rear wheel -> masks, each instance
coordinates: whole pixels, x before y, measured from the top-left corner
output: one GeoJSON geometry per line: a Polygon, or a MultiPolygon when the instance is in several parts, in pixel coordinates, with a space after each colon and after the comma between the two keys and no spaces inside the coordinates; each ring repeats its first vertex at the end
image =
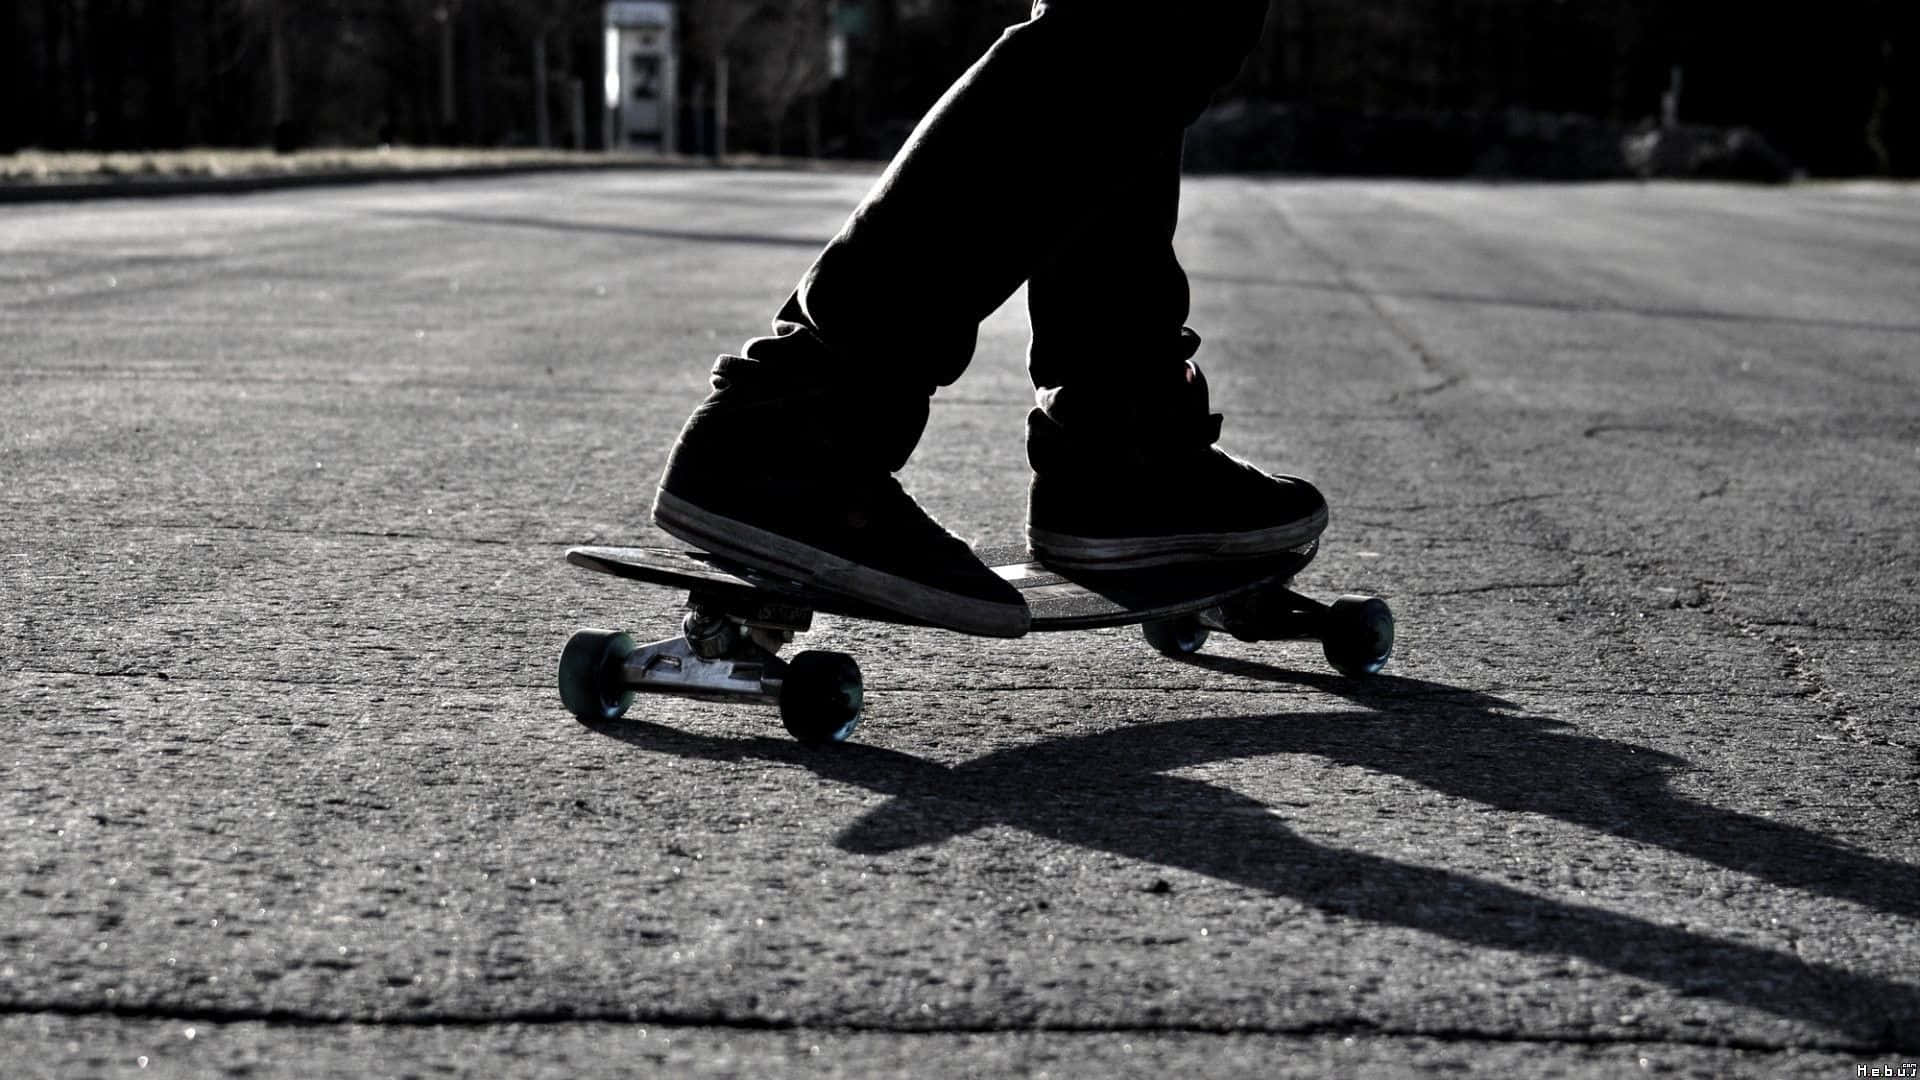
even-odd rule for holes
{"type": "Polygon", "coordinates": [[[1206,644],[1210,631],[1200,623],[1197,614],[1188,614],[1148,620],[1142,623],[1142,633],[1148,643],[1164,656],[1181,656],[1196,653],[1206,644]]]}

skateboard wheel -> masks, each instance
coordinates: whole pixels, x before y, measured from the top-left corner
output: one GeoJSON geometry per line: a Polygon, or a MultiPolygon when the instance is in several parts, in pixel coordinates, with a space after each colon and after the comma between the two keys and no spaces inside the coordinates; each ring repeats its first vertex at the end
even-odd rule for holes
{"type": "Polygon", "coordinates": [[[1334,600],[1325,614],[1321,632],[1323,650],[1328,661],[1338,672],[1351,677],[1361,677],[1379,672],[1389,660],[1394,639],[1394,620],[1388,604],[1377,597],[1346,595],[1334,600]]]}
{"type": "Polygon", "coordinates": [[[627,633],[583,628],[572,635],[564,647],[558,668],[558,684],[562,700],[568,710],[582,722],[603,722],[617,719],[625,713],[635,695],[621,682],[620,669],[638,647],[627,633]]]}
{"type": "Polygon", "coordinates": [[[1197,653],[1208,640],[1210,631],[1201,624],[1197,615],[1187,614],[1167,618],[1151,619],[1142,623],[1143,636],[1150,645],[1164,656],[1179,656],[1197,653]]]}
{"type": "Polygon", "coordinates": [[[802,743],[813,745],[843,742],[858,725],[863,702],[863,682],[857,663],[847,654],[829,651],[811,650],[797,653],[787,665],[777,702],[783,724],[792,736],[802,743]]]}

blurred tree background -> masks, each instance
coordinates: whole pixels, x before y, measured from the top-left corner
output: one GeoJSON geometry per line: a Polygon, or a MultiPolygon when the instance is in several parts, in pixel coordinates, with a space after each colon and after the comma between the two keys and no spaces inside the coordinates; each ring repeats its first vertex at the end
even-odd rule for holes
{"type": "MultiPolygon", "coordinates": [[[[1543,166],[1501,144],[1617,136],[1679,124],[1745,128],[1815,175],[1920,175],[1920,4],[1913,0],[1789,0],[1767,5],[1714,0],[1273,0],[1264,40],[1224,99],[1240,103],[1196,132],[1196,159],[1223,166],[1427,173],[1583,171],[1581,164],[1543,166]]],[[[493,146],[598,144],[602,5],[591,0],[0,0],[0,149],[159,149],[192,146],[356,146],[386,143],[493,146]]],[[[918,116],[1005,26],[1025,16],[1022,0],[681,0],[680,149],[882,158],[900,143],[918,116]],[[715,105],[727,101],[722,130],[715,105]]]]}

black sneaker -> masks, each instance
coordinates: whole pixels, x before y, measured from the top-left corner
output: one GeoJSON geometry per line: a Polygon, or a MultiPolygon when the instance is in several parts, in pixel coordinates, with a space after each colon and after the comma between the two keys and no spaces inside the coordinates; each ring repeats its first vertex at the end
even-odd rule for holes
{"type": "Polygon", "coordinates": [[[1195,367],[1189,377],[1202,412],[1181,422],[1126,436],[1076,437],[1038,408],[1029,415],[1028,454],[1035,471],[1030,493],[1027,539],[1037,560],[1068,570],[1127,570],[1182,564],[1261,559],[1276,556],[1314,543],[1327,526],[1328,514],[1324,498],[1310,483],[1297,477],[1269,474],[1215,447],[1222,417],[1205,413],[1205,386],[1195,367]]]}
{"type": "Polygon", "coordinates": [[[783,382],[763,363],[729,355],[714,367],[714,391],[694,412],[671,453],[653,507],[653,519],[664,531],[715,555],[937,625],[972,634],[1015,638],[1029,629],[1030,613],[1020,593],[983,564],[964,541],[939,526],[893,478],[925,422],[925,408],[862,400],[855,390],[783,382]]]}

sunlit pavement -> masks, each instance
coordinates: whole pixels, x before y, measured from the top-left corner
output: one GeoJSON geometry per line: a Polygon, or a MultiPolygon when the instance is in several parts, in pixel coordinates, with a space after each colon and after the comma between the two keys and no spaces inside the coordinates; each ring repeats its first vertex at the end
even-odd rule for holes
{"type": "MultiPolygon", "coordinates": [[[[271,1074],[834,1075],[1384,1074],[1450,1068],[1528,1075],[1696,1072],[1843,1077],[1920,1058],[1920,738],[1913,712],[1920,520],[1920,192],[1895,186],[1493,186],[1209,179],[1189,182],[1180,244],[1229,449],[1318,482],[1335,510],[1307,592],[1379,592],[1397,609],[1401,642],[1388,674],[1360,684],[1331,675],[1314,646],[1216,642],[1191,663],[1162,659],[1129,630],[996,642],[824,620],[810,642],[859,656],[871,707],[854,745],[813,751],[790,742],[770,711],[648,698],[625,721],[589,728],[562,711],[552,676],[561,642],[582,624],[671,634],[682,598],[570,569],[567,544],[662,541],[645,514],[664,451],[705,386],[707,365],[764,321],[863,189],[861,176],[661,171],[297,191],[244,197],[38,205],[0,209],[0,688],[9,738],[0,761],[0,1071],[10,1076],[271,1074]]],[[[1023,513],[1024,316],[1017,302],[988,323],[974,370],[942,396],[906,482],[949,526],[986,544],[1017,542],[1023,513]]]]}

